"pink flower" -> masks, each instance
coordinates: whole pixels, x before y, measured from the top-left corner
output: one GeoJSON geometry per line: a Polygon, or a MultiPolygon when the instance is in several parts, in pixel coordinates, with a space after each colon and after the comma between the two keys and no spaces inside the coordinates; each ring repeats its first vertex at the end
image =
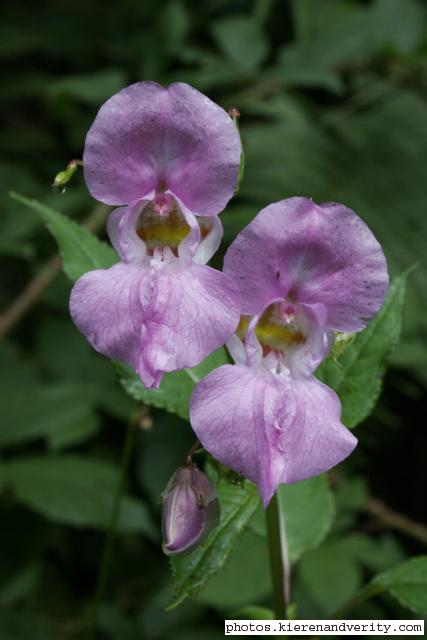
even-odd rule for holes
{"type": "Polygon", "coordinates": [[[236,363],[218,368],[199,383],[193,393],[190,415],[192,425],[203,446],[219,461],[258,484],[263,503],[267,505],[279,484],[295,482],[324,472],[346,458],[356,446],[357,440],[340,422],[341,406],[335,392],[317,380],[313,374],[332,346],[335,331],[354,332],[361,330],[382,305],[388,285],[386,261],[380,246],[364,222],[352,211],[342,205],[330,203],[318,205],[308,198],[292,198],[267,206],[237,237],[226,253],[224,271],[235,277],[240,289],[244,316],[240,326],[241,341],[236,335],[228,341],[228,347],[236,363]]]}
{"type": "Polygon", "coordinates": [[[128,87],[109,99],[101,108],[87,136],[84,157],[85,180],[93,196],[107,204],[122,205],[110,215],[107,232],[122,261],[108,269],[88,272],[76,282],[71,295],[70,310],[75,323],[96,350],[110,357],[126,362],[136,370],[147,387],[158,387],[164,372],[195,366],[222,344],[236,329],[240,311],[238,290],[231,277],[205,266],[220,245],[222,226],[217,216],[233,195],[238,178],[241,148],[239,135],[231,119],[224,110],[189,85],[177,83],[165,88],[153,82],[141,82],[128,87]]]}

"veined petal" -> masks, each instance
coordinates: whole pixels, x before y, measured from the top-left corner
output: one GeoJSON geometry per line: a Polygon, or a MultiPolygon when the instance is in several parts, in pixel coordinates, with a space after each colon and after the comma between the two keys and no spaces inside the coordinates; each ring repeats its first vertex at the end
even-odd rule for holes
{"type": "Polygon", "coordinates": [[[254,368],[243,365],[225,365],[213,371],[196,386],[191,399],[190,412],[191,425],[205,449],[221,462],[243,476],[260,485],[265,474],[270,475],[270,470],[277,477],[277,484],[283,472],[283,466],[276,454],[280,453],[269,446],[267,431],[274,422],[274,414],[281,388],[273,374],[261,367],[254,368]]]}
{"type": "Polygon", "coordinates": [[[291,483],[317,475],[332,468],[351,454],[357,444],[357,440],[353,435],[340,421],[341,407],[339,399],[334,391],[313,377],[307,378],[295,378],[291,380],[292,392],[295,400],[296,414],[291,421],[283,421],[281,425],[282,433],[279,445],[284,455],[284,471],[280,482],[291,483]]]}
{"type": "Polygon", "coordinates": [[[209,267],[195,264],[183,267],[179,261],[157,271],[151,299],[144,305],[145,312],[144,323],[144,341],[146,346],[141,353],[139,371],[143,380],[151,376],[155,379],[158,374],[184,368],[194,367],[212,352],[221,346],[235,331],[239,322],[240,304],[238,289],[233,280],[224,274],[209,267]]]}
{"type": "Polygon", "coordinates": [[[293,301],[310,305],[317,303],[323,304],[327,310],[327,325],[329,329],[351,332],[361,330],[381,306],[388,286],[387,266],[381,247],[368,227],[353,211],[339,204],[328,204],[316,205],[311,199],[298,197],[280,201],[265,208],[256,217],[237,237],[228,250],[224,262],[224,271],[234,276],[241,290],[243,313],[256,314],[270,299],[289,296],[293,301]],[[267,251],[269,259],[264,259],[267,251]]]}
{"type": "Polygon", "coordinates": [[[92,271],[82,276],[73,287],[70,300],[70,309],[74,322],[95,349],[106,356],[126,362],[137,372],[147,387],[158,387],[165,372],[195,366],[216,349],[220,347],[235,330],[239,320],[240,302],[237,288],[233,280],[224,274],[209,267],[194,264],[188,267],[177,259],[154,269],[147,266],[120,263],[108,269],[92,271]]]}
{"type": "Polygon", "coordinates": [[[190,419],[193,429],[204,447],[219,461],[257,484],[265,507],[280,483],[297,481],[317,475],[331,468],[348,456],[357,444],[357,439],[340,423],[340,403],[335,393],[312,377],[296,379],[292,377],[276,376],[262,367],[250,367],[243,365],[226,365],[212,372],[196,386],[191,400],[190,419]]]}
{"type": "Polygon", "coordinates": [[[138,201],[161,185],[172,191],[195,213],[202,215],[214,215],[222,211],[233,194],[238,178],[241,148],[240,137],[232,120],[224,110],[194,88],[184,83],[175,83],[165,88],[154,82],[141,82],[129,86],[113,96],[102,106],[87,136],[83,161],[86,182],[90,191],[94,197],[108,204],[120,205],[138,201]]]}
{"type": "Polygon", "coordinates": [[[78,279],[72,290],[70,300],[70,313],[76,325],[85,336],[95,350],[111,358],[124,361],[137,370],[141,345],[140,335],[143,316],[140,301],[140,288],[148,285],[149,270],[132,265],[119,263],[106,270],[96,270],[88,272],[78,279]]]}

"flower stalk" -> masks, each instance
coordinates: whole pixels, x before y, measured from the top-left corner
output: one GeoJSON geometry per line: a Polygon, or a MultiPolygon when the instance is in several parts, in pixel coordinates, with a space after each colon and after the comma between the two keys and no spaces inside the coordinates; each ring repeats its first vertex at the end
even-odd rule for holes
{"type": "Polygon", "coordinates": [[[191,465],[193,456],[201,447],[201,444],[199,440],[196,440],[190,449],[186,457],[186,465],[191,465]]]}
{"type": "Polygon", "coordinates": [[[98,610],[103,600],[108,581],[115,540],[120,512],[121,500],[123,495],[127,473],[131,456],[133,446],[135,429],[135,421],[131,418],[128,425],[123,446],[121,457],[120,470],[113,502],[112,510],[106,538],[104,543],[93,602],[89,610],[88,633],[88,640],[90,640],[95,637],[98,610]]]}
{"type": "Polygon", "coordinates": [[[271,573],[273,589],[273,607],[276,619],[281,620],[286,619],[286,613],[290,600],[290,566],[284,516],[277,493],[275,493],[272,498],[266,511],[267,531],[271,573]]]}

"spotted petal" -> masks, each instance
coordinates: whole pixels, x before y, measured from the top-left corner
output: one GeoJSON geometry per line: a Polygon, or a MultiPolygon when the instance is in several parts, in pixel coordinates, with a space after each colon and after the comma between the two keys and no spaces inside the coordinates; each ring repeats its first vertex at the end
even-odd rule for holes
{"type": "Polygon", "coordinates": [[[129,86],[113,96],[102,106],[87,136],[84,154],[84,172],[88,187],[94,197],[108,204],[118,205],[129,204],[142,199],[149,193],[161,186],[172,191],[192,212],[204,215],[214,215],[222,211],[233,194],[238,178],[241,147],[239,134],[229,115],[220,107],[188,84],[175,83],[165,88],[154,82],[141,82],[129,86]]]}
{"type": "Polygon", "coordinates": [[[388,285],[387,265],[381,247],[365,223],[351,209],[335,203],[316,205],[311,199],[297,197],[275,203],[263,209],[249,225],[237,236],[225,256],[224,271],[235,277],[241,291],[243,312],[254,315],[272,299],[289,296],[296,302],[311,305],[317,303],[323,304],[327,311],[327,329],[351,332],[362,329],[382,305],[388,285]]]}

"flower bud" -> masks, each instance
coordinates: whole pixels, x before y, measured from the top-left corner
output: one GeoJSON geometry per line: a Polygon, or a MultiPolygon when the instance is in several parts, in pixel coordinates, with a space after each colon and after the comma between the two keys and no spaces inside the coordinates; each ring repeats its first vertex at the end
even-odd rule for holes
{"type": "Polygon", "coordinates": [[[71,179],[78,168],[78,166],[83,166],[82,160],[76,160],[74,159],[69,162],[65,170],[59,172],[55,177],[54,181],[51,186],[52,186],[53,190],[64,193],[66,189],[66,186],[71,179]]]}
{"type": "Polygon", "coordinates": [[[350,333],[336,332],[332,352],[333,359],[337,365],[339,364],[338,359],[347,349],[353,342],[356,336],[356,333],[350,333]]]}
{"type": "Polygon", "coordinates": [[[216,490],[205,474],[198,469],[194,464],[190,463],[185,466],[178,468],[172,476],[162,496],[163,504],[162,522],[163,538],[163,550],[167,555],[188,553],[205,540],[211,531],[218,525],[220,510],[216,490]]]}

